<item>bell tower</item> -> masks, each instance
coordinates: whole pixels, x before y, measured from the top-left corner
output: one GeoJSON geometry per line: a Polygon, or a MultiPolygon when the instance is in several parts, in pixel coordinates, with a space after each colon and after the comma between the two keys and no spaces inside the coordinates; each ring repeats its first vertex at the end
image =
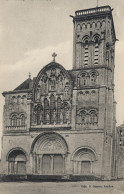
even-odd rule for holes
{"type": "Polygon", "coordinates": [[[116,39],[113,21],[112,14],[112,10],[110,6],[103,6],[105,7],[100,7],[84,10],[79,10],[75,12],[75,17],[73,18],[74,26],[74,43],[73,48],[74,46],[73,61],[73,69],[77,69],[91,67],[104,66],[108,66],[112,67],[114,62],[114,43],[116,39]]]}
{"type": "Polygon", "coordinates": [[[116,38],[113,20],[112,14],[112,10],[110,6],[103,6],[90,9],[83,10],[79,10],[75,12],[75,16],[73,17],[74,29],[73,54],[73,70],[76,76],[75,88],[73,94],[76,96],[77,102],[74,103],[76,119],[75,124],[75,129],[78,130],[85,131],[88,137],[92,139],[89,134],[91,133],[97,136],[99,132],[102,134],[101,139],[101,145],[96,141],[97,146],[103,146],[102,158],[103,158],[101,166],[102,166],[102,170],[101,174],[108,179],[115,175],[115,166],[116,164],[114,152],[115,146],[114,144],[115,140],[115,113],[114,90],[114,72],[115,44],[116,38]]]}

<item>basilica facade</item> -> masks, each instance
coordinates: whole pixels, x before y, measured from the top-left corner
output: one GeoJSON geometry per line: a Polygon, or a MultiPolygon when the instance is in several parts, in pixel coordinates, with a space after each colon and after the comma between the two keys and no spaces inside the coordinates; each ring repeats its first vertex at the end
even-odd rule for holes
{"type": "Polygon", "coordinates": [[[116,177],[116,128],[114,92],[114,57],[116,36],[115,33],[111,7],[105,6],[84,10],[79,10],[75,12],[75,16],[71,16],[73,19],[74,29],[73,52],[73,66],[72,70],[67,70],[61,65],[55,61],[55,52],[53,55],[53,61],[48,64],[39,72],[37,76],[32,79],[30,77],[12,91],[2,92],[5,98],[5,102],[3,114],[2,158],[1,164],[2,166],[2,174],[7,174],[56,175],[81,175],[79,176],[92,175],[108,180],[112,179],[116,177]]]}

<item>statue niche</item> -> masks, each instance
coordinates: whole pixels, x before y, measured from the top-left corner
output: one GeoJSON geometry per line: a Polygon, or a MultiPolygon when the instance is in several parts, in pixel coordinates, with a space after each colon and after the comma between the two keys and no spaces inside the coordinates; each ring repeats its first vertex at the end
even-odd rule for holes
{"type": "Polygon", "coordinates": [[[59,93],[63,92],[64,82],[65,79],[64,74],[61,70],[59,75],[58,76],[58,80],[57,78],[58,82],[57,80],[57,87],[58,85],[57,89],[58,93],[59,93]]]}
{"type": "Polygon", "coordinates": [[[65,100],[69,100],[70,98],[70,87],[68,82],[67,82],[64,89],[64,98],[65,100]]]}
{"type": "Polygon", "coordinates": [[[34,110],[33,113],[33,117],[34,123],[35,125],[39,125],[43,123],[43,108],[41,104],[39,104],[35,106],[33,110],[34,110]]]}
{"type": "Polygon", "coordinates": [[[52,67],[51,72],[49,80],[49,91],[56,91],[57,78],[56,74],[56,70],[57,69],[53,68],[52,67]]]}

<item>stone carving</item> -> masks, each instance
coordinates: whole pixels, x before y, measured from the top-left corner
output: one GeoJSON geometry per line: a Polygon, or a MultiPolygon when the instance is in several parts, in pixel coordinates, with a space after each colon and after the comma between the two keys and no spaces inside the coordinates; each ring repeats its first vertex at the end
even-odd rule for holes
{"type": "Polygon", "coordinates": [[[33,119],[34,117],[34,123],[39,124],[37,125],[44,124],[54,124],[52,125],[59,124],[69,124],[71,120],[70,118],[71,116],[71,90],[72,84],[71,86],[70,81],[64,70],[60,68],[53,65],[44,72],[39,79],[39,81],[37,84],[35,92],[35,103],[37,104],[41,104],[42,106],[42,114],[40,111],[39,114],[40,114],[39,119],[35,117],[39,116],[38,115],[37,110],[32,111],[32,114],[34,114],[33,119]],[[66,108],[63,106],[63,102],[64,103],[68,104],[68,108],[64,109],[66,108]],[[40,122],[37,121],[40,119],[40,122]]]}
{"type": "Polygon", "coordinates": [[[43,144],[42,151],[54,152],[55,151],[62,151],[63,149],[60,143],[59,144],[56,140],[52,140],[48,142],[44,145],[43,144]]]}

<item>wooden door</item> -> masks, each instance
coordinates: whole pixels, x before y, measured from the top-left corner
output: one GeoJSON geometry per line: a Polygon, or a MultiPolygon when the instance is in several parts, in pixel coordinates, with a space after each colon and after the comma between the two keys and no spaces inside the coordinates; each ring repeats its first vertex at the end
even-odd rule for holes
{"type": "Polygon", "coordinates": [[[26,165],[24,161],[18,161],[17,164],[17,174],[26,174],[26,165]]]}
{"type": "Polygon", "coordinates": [[[55,174],[63,174],[64,168],[64,161],[62,155],[54,155],[54,159],[53,172],[55,174]]]}
{"type": "Polygon", "coordinates": [[[91,173],[91,162],[89,161],[82,161],[81,164],[81,174],[86,175],[91,173]]]}
{"type": "Polygon", "coordinates": [[[51,159],[50,155],[44,155],[43,158],[43,169],[42,167],[43,173],[44,175],[51,174],[51,159]]]}

